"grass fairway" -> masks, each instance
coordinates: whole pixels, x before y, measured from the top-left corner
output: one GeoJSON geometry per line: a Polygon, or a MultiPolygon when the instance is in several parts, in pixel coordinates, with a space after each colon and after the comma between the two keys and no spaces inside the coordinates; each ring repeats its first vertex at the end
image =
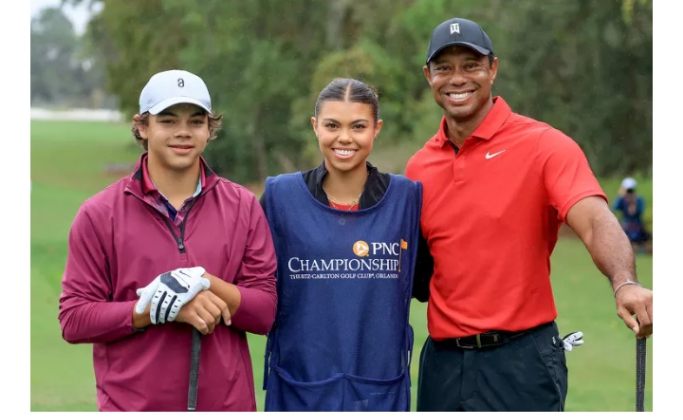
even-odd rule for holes
{"type": "MultiPolygon", "coordinates": [[[[31,411],[96,411],[95,386],[90,345],[71,345],[62,340],[57,316],[61,277],[66,256],[66,241],[70,225],[79,206],[85,199],[117,179],[118,175],[108,175],[104,169],[110,164],[135,162],[140,150],[135,147],[127,124],[55,122],[31,121],[31,130],[31,407],[31,411]]],[[[611,292],[603,277],[593,265],[590,256],[578,240],[564,238],[558,243],[552,259],[552,279],[559,316],[557,321],[563,334],[578,330],[584,331],[586,344],[567,354],[569,369],[569,392],[566,410],[571,411],[635,411],[635,340],[617,316],[611,292]]],[[[419,353],[426,337],[426,305],[414,301],[411,318],[415,333],[415,346],[412,366],[414,411],[419,353]]],[[[253,360],[258,410],[263,410],[262,372],[265,337],[249,335],[249,341],[253,360]]],[[[652,287],[652,257],[638,255],[637,265],[639,280],[648,287],[652,287]]],[[[648,342],[646,411],[652,411],[652,340],[648,342]]],[[[651,181],[639,181],[639,191],[645,194],[648,206],[652,204],[651,181]]],[[[603,184],[610,198],[616,190],[619,180],[606,180],[603,184]]]]}

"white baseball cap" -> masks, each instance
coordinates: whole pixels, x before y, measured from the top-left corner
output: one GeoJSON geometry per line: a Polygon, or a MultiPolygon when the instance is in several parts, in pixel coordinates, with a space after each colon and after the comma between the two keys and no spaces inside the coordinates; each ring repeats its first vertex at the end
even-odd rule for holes
{"type": "Polygon", "coordinates": [[[635,179],[630,177],[628,177],[623,180],[621,185],[623,189],[627,189],[626,190],[630,189],[634,189],[637,185],[637,183],[635,179]]]}
{"type": "Polygon", "coordinates": [[[211,114],[211,99],[207,86],[201,78],[189,72],[182,70],[168,70],[153,75],[143,89],[141,93],[139,102],[140,106],[139,114],[147,112],[154,115],[174,105],[182,103],[194,104],[204,109],[211,114]]]}

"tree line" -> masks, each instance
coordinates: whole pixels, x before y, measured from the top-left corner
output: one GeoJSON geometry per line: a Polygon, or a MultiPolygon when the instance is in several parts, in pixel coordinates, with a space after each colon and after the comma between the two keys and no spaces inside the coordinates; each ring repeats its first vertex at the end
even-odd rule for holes
{"type": "Polygon", "coordinates": [[[154,72],[180,67],[200,75],[210,88],[215,109],[226,117],[218,139],[207,148],[207,159],[222,174],[238,182],[261,182],[267,175],[312,167],[321,161],[309,122],[318,92],[335,77],[357,77],[372,85],[379,92],[381,117],[386,123],[378,141],[383,149],[408,145],[415,151],[436,131],[441,113],[421,72],[432,28],[455,15],[478,21],[491,37],[500,64],[493,94],[503,96],[516,112],[544,121],[567,133],[581,145],[597,175],[652,174],[652,2],[640,0],[372,0],[62,0],[66,3],[99,3],[101,10],[90,22],[85,36],[91,55],[99,58],[105,75],[103,84],[107,92],[116,95],[121,110],[127,117],[136,113],[140,90],[154,72]]]}

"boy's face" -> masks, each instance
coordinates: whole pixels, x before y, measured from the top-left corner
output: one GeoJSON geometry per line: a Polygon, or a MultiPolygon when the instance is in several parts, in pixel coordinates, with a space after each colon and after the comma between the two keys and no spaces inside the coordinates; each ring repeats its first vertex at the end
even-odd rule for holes
{"type": "Polygon", "coordinates": [[[197,163],[200,155],[206,147],[210,135],[208,123],[208,116],[205,110],[193,104],[177,104],[162,111],[156,115],[150,115],[148,125],[139,128],[141,138],[148,140],[148,150],[150,159],[169,169],[176,170],[184,170],[194,167],[197,163]]]}

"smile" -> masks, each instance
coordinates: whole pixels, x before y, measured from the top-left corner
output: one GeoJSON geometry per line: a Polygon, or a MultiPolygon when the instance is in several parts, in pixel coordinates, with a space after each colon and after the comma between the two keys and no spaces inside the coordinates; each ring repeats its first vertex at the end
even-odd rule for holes
{"type": "Polygon", "coordinates": [[[355,155],[357,151],[356,150],[348,149],[332,149],[336,156],[342,158],[349,158],[355,155]]]}
{"type": "Polygon", "coordinates": [[[463,100],[468,98],[474,93],[472,92],[465,92],[463,93],[451,93],[447,94],[447,96],[455,100],[463,100]]]}
{"type": "Polygon", "coordinates": [[[183,155],[189,154],[193,149],[193,147],[191,146],[170,146],[174,153],[178,154],[183,155]]]}

